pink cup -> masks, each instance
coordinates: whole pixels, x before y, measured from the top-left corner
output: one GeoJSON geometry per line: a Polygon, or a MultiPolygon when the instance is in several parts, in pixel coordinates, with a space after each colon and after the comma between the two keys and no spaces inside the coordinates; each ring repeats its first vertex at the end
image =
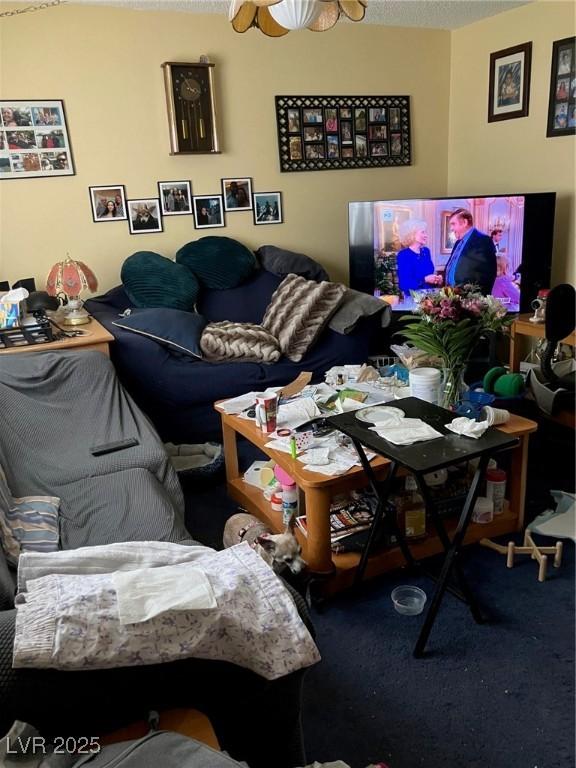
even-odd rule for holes
{"type": "Polygon", "coordinates": [[[255,418],[257,426],[265,433],[272,433],[276,430],[277,422],[278,394],[263,394],[256,396],[255,418]]]}

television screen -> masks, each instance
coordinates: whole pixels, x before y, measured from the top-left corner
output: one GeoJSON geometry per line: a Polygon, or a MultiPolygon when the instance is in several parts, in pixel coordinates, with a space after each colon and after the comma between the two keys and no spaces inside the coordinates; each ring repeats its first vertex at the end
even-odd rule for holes
{"type": "Polygon", "coordinates": [[[511,312],[527,311],[540,288],[549,287],[553,236],[555,193],[528,193],[511,195],[393,200],[349,203],[350,287],[382,297],[392,305],[393,310],[407,311],[415,307],[411,291],[433,290],[439,286],[473,282],[480,285],[483,293],[493,295],[511,312]],[[459,209],[469,214],[452,216],[459,209]]]}

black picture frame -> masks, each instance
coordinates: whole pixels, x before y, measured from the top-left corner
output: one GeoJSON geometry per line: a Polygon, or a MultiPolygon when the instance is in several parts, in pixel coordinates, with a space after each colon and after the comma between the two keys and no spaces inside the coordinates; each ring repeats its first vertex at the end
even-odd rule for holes
{"type": "Polygon", "coordinates": [[[490,54],[488,119],[488,123],[529,116],[529,103],[531,68],[532,42],[527,42],[522,44],[497,51],[490,54]]]}
{"type": "Polygon", "coordinates": [[[218,193],[213,195],[193,195],[194,229],[217,228],[225,227],[224,208],[223,196],[218,193]]]}
{"type": "Polygon", "coordinates": [[[410,96],[300,96],[278,95],[275,100],[280,168],[282,172],[311,171],[411,165],[410,96]]]}
{"type": "Polygon", "coordinates": [[[280,191],[274,191],[272,192],[258,192],[253,194],[253,215],[254,225],[261,225],[280,224],[284,221],[283,216],[282,195],[280,191]]]}
{"type": "Polygon", "coordinates": [[[222,195],[224,203],[224,210],[227,212],[236,212],[252,210],[252,177],[231,177],[221,179],[222,191],[222,195]]]}
{"type": "Polygon", "coordinates": [[[576,135],[576,36],[553,41],[551,68],[549,102],[546,137],[576,135]]]}
{"type": "Polygon", "coordinates": [[[162,216],[192,215],[192,192],[190,180],[182,180],[178,181],[157,181],[162,216]]]}
{"type": "Polygon", "coordinates": [[[125,221],[128,219],[127,208],[127,203],[124,184],[110,184],[109,185],[89,186],[89,191],[92,215],[94,223],[102,223],[120,221],[125,221]],[[113,215],[108,215],[106,209],[107,203],[114,201],[114,208],[113,215]]]}
{"type": "Polygon", "coordinates": [[[75,170],[63,101],[51,99],[33,100],[12,99],[0,101],[0,180],[75,175],[75,170]]]}
{"type": "Polygon", "coordinates": [[[134,235],[158,233],[163,231],[163,225],[161,211],[161,204],[159,198],[140,198],[126,200],[128,215],[128,221],[130,234],[134,235]],[[146,215],[141,217],[141,212],[146,215]]]}
{"type": "Polygon", "coordinates": [[[216,111],[214,95],[214,64],[206,62],[164,62],[162,66],[164,74],[171,148],[170,155],[187,154],[218,154],[220,150],[216,120],[216,111]]]}

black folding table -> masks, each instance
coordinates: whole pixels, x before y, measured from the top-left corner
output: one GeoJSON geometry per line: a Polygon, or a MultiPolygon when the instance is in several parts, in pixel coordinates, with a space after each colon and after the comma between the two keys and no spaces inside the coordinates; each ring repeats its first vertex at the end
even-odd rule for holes
{"type": "Polygon", "coordinates": [[[369,427],[374,426],[358,419],[354,411],[327,418],[326,422],[352,439],[370,486],[379,500],[355,577],[355,584],[359,584],[362,580],[369,557],[384,518],[388,520],[392,531],[396,536],[406,563],[410,566],[418,565],[398,524],[395,513],[387,516],[387,502],[398,468],[403,467],[414,475],[425,504],[427,513],[432,520],[445,551],[444,561],[413,654],[416,658],[422,656],[429,636],[445,592],[449,591],[468,605],[476,622],[483,623],[483,616],[462,571],[458,556],[472,515],[481,482],[490,458],[497,452],[515,447],[519,440],[490,426],[479,439],[457,435],[444,427],[456,417],[454,413],[414,397],[408,397],[388,404],[403,411],[406,417],[421,419],[442,434],[441,437],[404,446],[397,445],[382,438],[369,427]],[[423,475],[467,461],[475,458],[479,461],[451,541],[433,500],[423,475]],[[364,447],[390,460],[390,470],[384,481],[378,481],[366,455],[364,447]],[[456,585],[449,580],[452,575],[456,585]]]}

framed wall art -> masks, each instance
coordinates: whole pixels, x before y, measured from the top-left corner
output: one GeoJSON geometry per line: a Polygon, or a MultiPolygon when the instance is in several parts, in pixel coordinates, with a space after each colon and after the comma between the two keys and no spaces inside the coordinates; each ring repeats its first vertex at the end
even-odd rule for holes
{"type": "Polygon", "coordinates": [[[0,102],[0,179],[25,178],[71,175],[75,174],[63,104],[61,100],[12,100],[0,102]]]}
{"type": "Polygon", "coordinates": [[[275,96],[280,168],[282,172],[411,165],[410,124],[410,105],[408,96],[275,96]]]}
{"type": "Polygon", "coordinates": [[[230,212],[248,210],[252,210],[252,182],[251,178],[224,178],[221,180],[225,211],[230,212]]]}
{"type": "Polygon", "coordinates": [[[163,231],[161,214],[160,209],[160,200],[157,198],[147,198],[145,199],[131,199],[127,201],[129,228],[131,234],[143,234],[163,231]]]}
{"type": "Polygon", "coordinates": [[[493,122],[528,116],[531,64],[532,42],[522,44],[495,52],[490,55],[489,90],[488,122],[493,122]]]}
{"type": "Polygon", "coordinates": [[[278,224],[283,222],[282,204],[280,192],[263,192],[261,193],[254,193],[254,210],[253,214],[254,218],[254,225],[278,224]]]}
{"type": "Polygon", "coordinates": [[[159,196],[161,207],[161,212],[163,216],[181,215],[192,215],[192,202],[191,185],[189,181],[160,181],[158,184],[159,196]]]}
{"type": "Polygon", "coordinates": [[[576,134],[576,37],[571,37],[553,42],[550,88],[547,130],[547,137],[572,135],[576,134]]]}
{"type": "Polygon", "coordinates": [[[166,62],[162,64],[164,72],[171,146],[171,154],[214,154],[220,152],[217,130],[213,80],[214,64],[205,62],[188,63],[166,62]]]}
{"type": "Polygon", "coordinates": [[[224,219],[223,200],[221,195],[206,195],[204,196],[198,195],[193,197],[194,217],[194,225],[196,229],[223,227],[225,226],[224,219]]]}
{"type": "Polygon", "coordinates": [[[126,221],[128,217],[125,193],[125,189],[123,185],[94,186],[89,187],[90,198],[92,211],[93,221],[97,223],[119,221],[126,221]]]}

